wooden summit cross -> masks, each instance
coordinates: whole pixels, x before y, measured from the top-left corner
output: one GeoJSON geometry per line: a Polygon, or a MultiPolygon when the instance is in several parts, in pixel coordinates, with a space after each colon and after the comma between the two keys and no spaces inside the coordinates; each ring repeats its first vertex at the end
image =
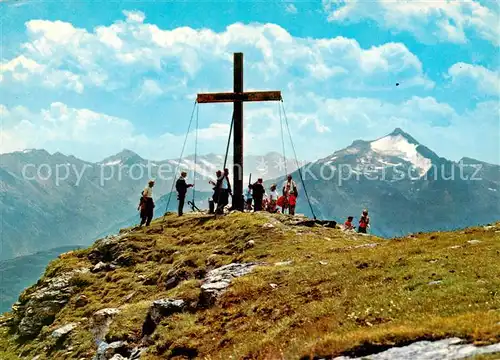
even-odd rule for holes
{"type": "Polygon", "coordinates": [[[282,99],[280,91],[267,91],[243,92],[243,53],[234,53],[234,88],[232,93],[213,93],[197,94],[197,103],[211,103],[232,102],[234,105],[233,116],[234,120],[233,165],[233,186],[232,209],[242,211],[244,207],[243,190],[243,102],[268,101],[279,101],[282,99]]]}

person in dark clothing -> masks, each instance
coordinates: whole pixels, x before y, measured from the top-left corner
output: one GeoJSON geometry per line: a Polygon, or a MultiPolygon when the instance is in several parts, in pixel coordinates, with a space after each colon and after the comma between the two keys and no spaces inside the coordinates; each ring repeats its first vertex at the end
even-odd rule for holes
{"type": "Polygon", "coordinates": [[[208,182],[215,187],[211,188],[214,190],[212,197],[213,208],[215,209],[219,202],[220,190],[221,181],[222,177],[222,171],[218,170],[216,173],[216,180],[215,182],[211,180],[208,182]]]}
{"type": "Polygon", "coordinates": [[[155,183],[154,180],[150,180],[147,187],[142,191],[142,196],[139,204],[139,208],[140,212],[141,222],[139,226],[143,226],[144,225],[149,226],[153,218],[154,210],[155,205],[154,204],[152,191],[155,183]]]}
{"type": "Polygon", "coordinates": [[[185,201],[186,193],[189,188],[195,186],[192,184],[188,184],[186,183],[186,179],[187,173],[185,172],[181,172],[181,177],[177,180],[176,185],[176,189],[178,193],[179,206],[178,207],[178,216],[182,216],[183,214],[183,209],[185,201]]]}
{"type": "Polygon", "coordinates": [[[262,207],[263,199],[265,193],[265,189],[263,185],[263,181],[262,178],[259,178],[256,183],[255,182],[252,186],[252,192],[254,203],[254,210],[255,212],[260,211],[262,211],[262,207]]]}
{"type": "Polygon", "coordinates": [[[369,226],[369,221],[368,212],[365,208],[363,211],[359,221],[358,232],[361,233],[367,233],[367,229],[369,226]]]}

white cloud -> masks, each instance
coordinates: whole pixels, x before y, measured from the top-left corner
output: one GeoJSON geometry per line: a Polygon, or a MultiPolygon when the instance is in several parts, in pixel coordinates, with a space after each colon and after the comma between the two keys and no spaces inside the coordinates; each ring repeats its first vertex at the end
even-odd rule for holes
{"type": "MultiPolygon", "coordinates": [[[[124,148],[128,148],[152,160],[158,160],[168,158],[175,158],[182,147],[185,137],[185,133],[175,134],[168,132],[151,136],[139,133],[131,121],[86,109],[80,109],[72,108],[60,102],[56,102],[38,112],[33,112],[23,107],[8,108],[0,103],[0,115],[2,122],[2,128],[0,132],[0,153],[4,153],[22,150],[28,148],[43,148],[51,152],[59,151],[66,154],[72,154],[85,160],[97,161],[107,155],[115,153],[124,148]]],[[[214,122],[209,125],[198,129],[198,148],[201,153],[224,153],[230,126],[230,118],[226,123],[214,122]]],[[[263,138],[269,140],[268,145],[272,147],[272,140],[280,134],[262,135],[262,131],[252,132],[252,120],[257,118],[261,121],[259,129],[272,129],[269,120],[262,116],[267,111],[254,113],[250,110],[247,114],[245,130],[246,143],[255,147],[263,138]]],[[[188,137],[186,153],[194,152],[196,131],[194,122],[188,137]]]]}
{"type": "Polygon", "coordinates": [[[159,84],[155,81],[150,79],[145,79],[143,82],[142,86],[142,90],[140,94],[138,99],[151,98],[155,98],[162,95],[163,91],[159,84]]]}
{"type": "Polygon", "coordinates": [[[142,23],[145,19],[145,15],[143,12],[139,11],[124,11],[122,12],[126,15],[128,23],[129,22],[142,23]]]}
{"type": "Polygon", "coordinates": [[[407,86],[428,87],[434,84],[425,76],[420,60],[401,43],[389,43],[365,49],[355,40],[342,37],[319,39],[293,37],[283,28],[274,24],[232,24],[219,33],[206,29],[197,30],[187,27],[164,30],[145,22],[145,14],[138,12],[125,12],[126,21],[118,21],[108,26],[99,26],[92,31],[76,28],[71,24],[59,21],[31,20],[26,23],[29,41],[22,45],[22,57],[28,62],[40,65],[37,71],[24,69],[21,75],[24,80],[30,80],[34,74],[50,74],[59,80],[45,83],[61,85],[62,77],[67,76],[64,86],[75,91],[81,91],[85,88],[98,87],[113,91],[119,88],[141,88],[144,84],[144,77],[154,73],[162,83],[169,84],[181,77],[187,78],[186,95],[189,88],[220,87],[231,74],[232,53],[239,50],[245,52],[245,67],[249,83],[247,87],[281,87],[286,85],[285,79],[303,87],[329,86],[328,80],[335,79],[337,85],[347,89],[377,89],[393,82],[394,77],[407,86]]]}
{"type": "MultiPolygon", "coordinates": [[[[479,103],[476,108],[459,113],[449,105],[430,97],[415,97],[399,102],[386,102],[371,98],[345,98],[333,99],[312,94],[301,94],[298,98],[308,105],[306,109],[297,109],[298,100],[286,104],[287,117],[295,146],[300,159],[312,160],[326,156],[358,139],[372,140],[385,135],[397,127],[402,128],[440,155],[457,161],[462,155],[499,163],[500,125],[498,121],[500,111],[498,101],[479,103]],[[474,139],[481,139],[481,148],[474,139]]],[[[3,127],[0,133],[0,152],[7,152],[29,148],[44,148],[52,152],[59,151],[92,161],[97,161],[124,148],[129,148],[147,158],[154,160],[177,157],[184,141],[185,133],[166,133],[149,136],[138,132],[132,121],[84,109],[75,109],[61,103],[53,103],[47,108],[35,113],[23,107],[8,108],[0,105],[3,127]]],[[[244,143],[247,154],[260,154],[270,151],[281,151],[281,134],[279,113],[276,103],[255,107],[248,107],[245,111],[244,143]]],[[[218,111],[216,117],[206,109],[199,119],[209,118],[219,120],[206,127],[198,129],[198,153],[224,153],[229,132],[230,116],[218,111]]],[[[193,123],[188,139],[186,154],[194,152],[195,131],[193,123]]],[[[287,128],[283,128],[287,154],[291,154],[287,128]]]]}
{"type": "Polygon", "coordinates": [[[0,83],[9,79],[15,82],[21,83],[40,84],[49,88],[58,88],[60,87],[80,93],[84,91],[84,86],[79,76],[67,70],[62,70],[52,69],[45,65],[40,64],[33,60],[22,55],[21,55],[5,63],[0,63],[0,83]]]}
{"type": "Polygon", "coordinates": [[[211,123],[208,128],[198,130],[198,138],[201,140],[214,140],[227,139],[229,133],[230,125],[222,123],[211,123]]]}
{"type": "Polygon", "coordinates": [[[465,43],[471,33],[496,45],[500,45],[499,18],[498,5],[491,8],[482,5],[477,1],[470,0],[450,1],[429,1],[381,0],[365,1],[359,0],[323,0],[324,8],[329,14],[328,21],[349,22],[357,23],[367,19],[375,21],[382,27],[398,32],[410,32],[419,40],[426,43],[444,42],[465,43]]]}
{"type": "Polygon", "coordinates": [[[462,87],[470,92],[474,90],[486,95],[499,96],[500,94],[500,72],[490,70],[482,66],[469,64],[461,62],[455,64],[449,68],[448,75],[454,85],[462,87]]]}
{"type": "Polygon", "coordinates": [[[286,4],[285,9],[285,10],[287,13],[296,14],[298,13],[298,9],[297,8],[293,3],[288,3],[290,4],[286,4]]]}
{"type": "Polygon", "coordinates": [[[302,122],[302,126],[312,123],[317,133],[320,133],[331,132],[330,128],[322,124],[321,123],[318,118],[305,117],[303,121],[302,122]]]}
{"type": "MultiPolygon", "coordinates": [[[[296,132],[295,139],[302,154],[306,154],[311,159],[327,156],[334,151],[349,145],[354,139],[372,140],[387,134],[395,128],[400,127],[440,155],[456,161],[462,156],[469,156],[497,163],[499,162],[500,126],[498,119],[500,115],[498,102],[487,102],[479,103],[476,108],[459,113],[447,103],[440,102],[432,97],[415,97],[399,102],[389,102],[372,98],[345,98],[333,99],[309,93],[297,97],[310,104],[309,111],[303,111],[290,127],[296,132]],[[312,143],[310,133],[303,133],[300,127],[301,119],[318,118],[330,129],[331,133],[317,134],[312,143]],[[481,147],[472,139],[481,139],[481,147]]],[[[290,113],[296,112],[291,108],[290,113]]]]}

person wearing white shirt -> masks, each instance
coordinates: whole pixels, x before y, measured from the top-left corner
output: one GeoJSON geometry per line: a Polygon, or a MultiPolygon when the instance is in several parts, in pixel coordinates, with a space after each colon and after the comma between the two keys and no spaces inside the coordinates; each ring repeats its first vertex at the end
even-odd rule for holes
{"type": "Polygon", "coordinates": [[[149,186],[154,186],[154,183],[152,183],[146,187],[143,191],[143,196],[149,198],[153,198],[153,188],[149,186]]]}
{"type": "Polygon", "coordinates": [[[296,199],[298,196],[298,192],[296,183],[293,180],[291,175],[288,175],[287,178],[283,186],[283,196],[286,198],[285,205],[283,208],[283,214],[287,208],[290,215],[294,215],[295,211],[295,204],[290,204],[291,202],[295,203],[296,199]]]}
{"type": "Polygon", "coordinates": [[[270,187],[269,201],[268,206],[268,211],[272,213],[275,213],[277,210],[277,203],[279,195],[276,189],[278,185],[274,184],[270,187]]]}

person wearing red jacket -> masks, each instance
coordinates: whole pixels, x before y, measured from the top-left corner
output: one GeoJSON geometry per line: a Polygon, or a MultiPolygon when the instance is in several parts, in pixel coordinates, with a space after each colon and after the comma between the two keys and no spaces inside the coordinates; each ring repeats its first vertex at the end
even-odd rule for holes
{"type": "Polygon", "coordinates": [[[363,211],[359,221],[358,232],[361,233],[367,233],[367,229],[369,226],[369,222],[370,220],[368,216],[368,212],[365,208],[363,211]]]}
{"type": "Polygon", "coordinates": [[[347,230],[354,230],[355,228],[353,224],[352,225],[353,217],[354,216],[349,216],[345,223],[344,224],[344,229],[347,230]]]}

